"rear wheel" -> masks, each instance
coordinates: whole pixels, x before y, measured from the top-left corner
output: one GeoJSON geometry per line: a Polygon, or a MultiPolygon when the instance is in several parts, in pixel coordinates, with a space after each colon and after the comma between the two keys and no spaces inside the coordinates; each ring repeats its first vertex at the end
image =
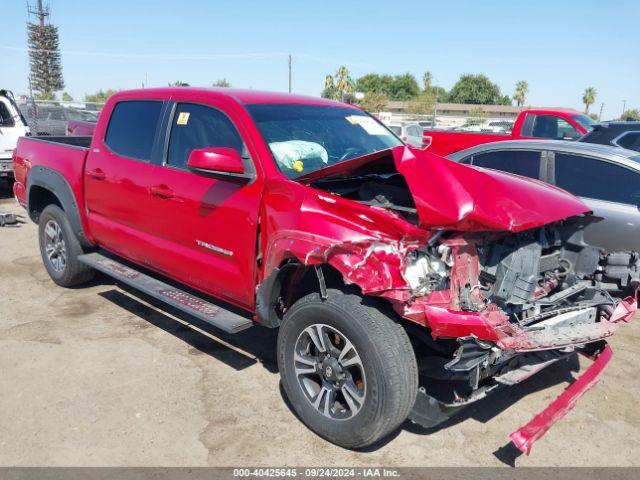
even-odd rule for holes
{"type": "Polygon", "coordinates": [[[53,281],[60,286],[69,287],[83,283],[91,279],[94,275],[94,270],[78,261],[78,256],[84,253],[80,244],[73,232],[64,211],[56,205],[49,205],[43,211],[39,218],[39,239],[41,254],[46,270],[53,281]]]}
{"type": "Polygon", "coordinates": [[[317,293],[301,298],[285,315],[278,337],[278,361],[284,389],[294,409],[304,423],[321,436],[334,443],[347,448],[361,448],[371,444],[389,434],[406,419],[415,402],[418,380],[415,356],[407,335],[403,328],[378,309],[365,303],[362,297],[329,289],[327,299],[323,301],[317,293]]]}

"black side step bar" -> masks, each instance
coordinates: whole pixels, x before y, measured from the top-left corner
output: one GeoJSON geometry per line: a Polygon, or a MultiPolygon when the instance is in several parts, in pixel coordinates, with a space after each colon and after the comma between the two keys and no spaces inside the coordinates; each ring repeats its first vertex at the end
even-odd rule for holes
{"type": "Polygon", "coordinates": [[[218,328],[228,333],[237,333],[254,325],[251,320],[156,279],[98,253],[90,253],[78,257],[79,261],[97,270],[110,276],[119,281],[218,328]]]}

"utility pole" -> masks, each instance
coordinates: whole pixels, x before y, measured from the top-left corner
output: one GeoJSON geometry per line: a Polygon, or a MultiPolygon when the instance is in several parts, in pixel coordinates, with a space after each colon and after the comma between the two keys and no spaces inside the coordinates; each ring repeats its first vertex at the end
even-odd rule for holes
{"type": "Polygon", "coordinates": [[[292,91],[292,56],[290,53],[288,56],[288,92],[291,93],[292,91]]]}
{"type": "Polygon", "coordinates": [[[36,16],[39,20],[40,27],[45,25],[45,20],[50,14],[49,5],[43,7],[42,0],[37,0],[37,9],[32,8],[31,5],[28,5],[28,13],[36,16]]]}
{"type": "Polygon", "coordinates": [[[599,111],[598,121],[601,121],[603,109],[604,107],[604,102],[601,103],[600,113],[599,111]]]}
{"type": "Polygon", "coordinates": [[[625,120],[622,117],[624,114],[626,110],[626,100],[623,100],[623,107],[621,117],[622,120],[625,120]]]}

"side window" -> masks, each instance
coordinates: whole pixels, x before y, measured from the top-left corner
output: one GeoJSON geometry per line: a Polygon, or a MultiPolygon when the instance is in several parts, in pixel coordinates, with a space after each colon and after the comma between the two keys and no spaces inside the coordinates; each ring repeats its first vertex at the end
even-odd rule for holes
{"type": "Polygon", "coordinates": [[[640,200],[640,175],[626,168],[597,159],[571,154],[555,153],[555,175],[556,185],[578,196],[607,201],[636,205],[640,200]]]}
{"type": "Polygon", "coordinates": [[[540,138],[557,139],[575,139],[581,136],[579,132],[565,120],[553,115],[536,115],[533,124],[531,136],[540,138]]]}
{"type": "Polygon", "coordinates": [[[0,101],[0,127],[14,127],[15,123],[11,114],[8,108],[4,102],[0,101]]]}
{"type": "Polygon", "coordinates": [[[625,148],[632,150],[640,151],[640,131],[633,131],[631,132],[627,132],[618,138],[614,143],[619,146],[625,148]]]}
{"type": "Polygon", "coordinates": [[[539,179],[541,152],[537,151],[519,150],[503,150],[499,151],[491,151],[474,155],[472,161],[472,165],[499,170],[535,179],[539,179]]]}
{"type": "Polygon", "coordinates": [[[167,164],[177,168],[186,168],[188,158],[191,152],[195,149],[211,147],[226,147],[233,148],[242,154],[243,148],[243,142],[237,130],[229,118],[216,108],[195,104],[182,103],[177,105],[172,123],[167,158],[167,164]]]}
{"type": "Polygon", "coordinates": [[[159,101],[123,101],[115,105],[110,118],[105,138],[105,143],[115,154],[143,161],[150,161],[156,132],[159,122],[163,103],[159,101]]]}

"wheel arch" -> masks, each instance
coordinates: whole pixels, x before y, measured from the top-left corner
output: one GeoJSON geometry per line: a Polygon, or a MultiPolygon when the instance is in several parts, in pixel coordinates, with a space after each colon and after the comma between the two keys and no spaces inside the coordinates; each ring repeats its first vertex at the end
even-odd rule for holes
{"type": "Polygon", "coordinates": [[[352,288],[362,294],[355,286],[347,285],[342,274],[334,267],[327,263],[312,265],[306,265],[296,258],[287,258],[267,276],[257,289],[256,298],[256,315],[259,324],[272,328],[279,327],[283,316],[278,310],[281,304],[287,309],[299,299],[312,292],[318,292],[322,293],[323,289],[333,288],[341,290],[352,288]]]}
{"type": "Polygon", "coordinates": [[[31,220],[37,223],[42,212],[48,205],[55,204],[64,211],[75,234],[82,246],[87,247],[94,246],[88,238],[83,227],[79,209],[73,190],[66,179],[58,172],[50,168],[35,165],[30,171],[28,176],[26,192],[27,211],[31,220]]]}

